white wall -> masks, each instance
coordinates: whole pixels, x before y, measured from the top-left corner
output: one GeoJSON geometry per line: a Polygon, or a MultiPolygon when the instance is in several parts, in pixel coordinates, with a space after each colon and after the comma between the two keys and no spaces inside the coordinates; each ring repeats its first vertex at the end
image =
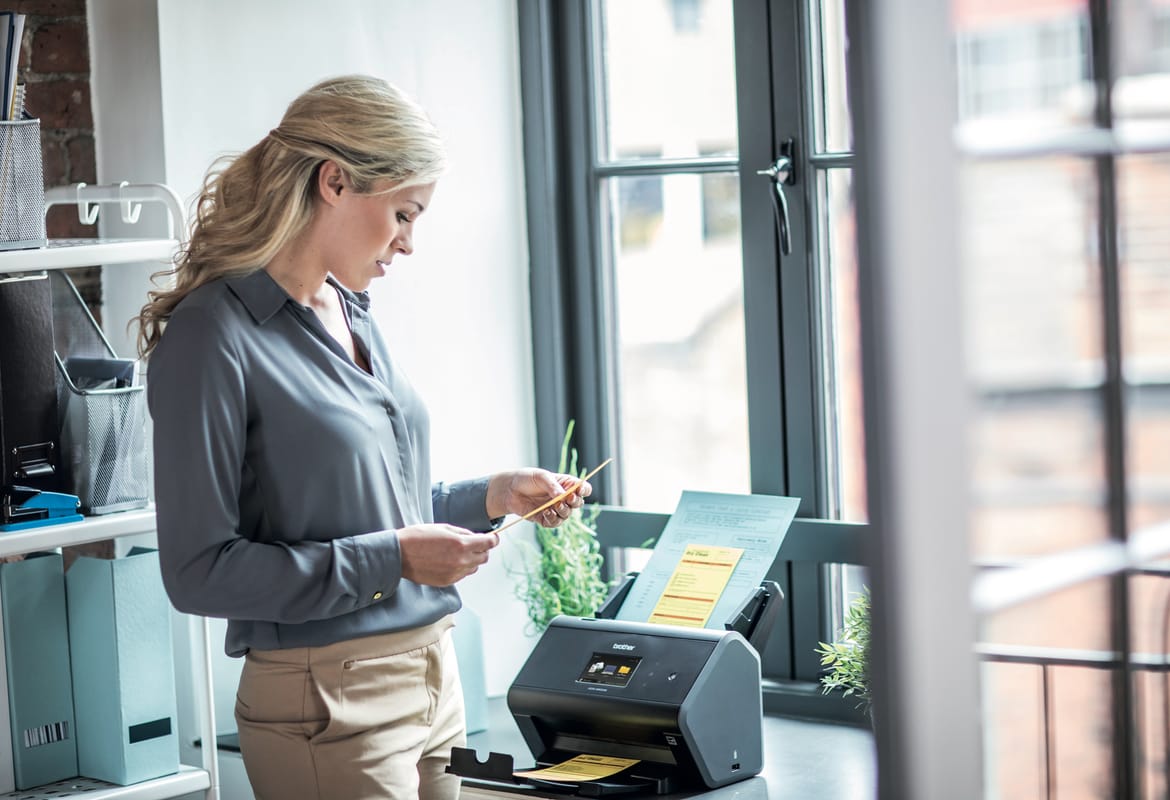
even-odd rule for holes
{"type": "MultiPolygon", "coordinates": [[[[303,0],[199,0],[103,0],[89,3],[99,181],[165,181],[189,204],[198,191],[204,171],[217,155],[246,149],[276,125],[290,99],[323,77],[351,72],[371,72],[395,83],[426,107],[447,141],[453,166],[416,231],[414,256],[395,262],[393,273],[373,286],[374,311],[395,355],[428,402],[432,417],[434,474],[438,478],[467,477],[534,462],[535,439],[515,4],[509,0],[342,0],[328,4],[303,0]]],[[[503,694],[532,645],[522,634],[526,619],[503,565],[520,557],[506,542],[489,566],[460,585],[466,602],[481,611],[485,640],[492,643],[487,662],[488,694],[503,694]]],[[[120,350],[129,351],[129,338],[119,338],[122,324],[144,301],[150,267],[107,269],[107,325],[120,350]]],[[[112,221],[103,227],[106,235],[145,235],[159,230],[128,234],[112,221]]],[[[231,707],[220,687],[221,716],[231,707]]]]}

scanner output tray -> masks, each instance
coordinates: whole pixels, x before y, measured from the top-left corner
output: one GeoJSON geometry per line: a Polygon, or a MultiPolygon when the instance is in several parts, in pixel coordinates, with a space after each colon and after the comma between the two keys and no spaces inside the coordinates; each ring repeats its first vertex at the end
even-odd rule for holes
{"type": "MultiPolygon", "coordinates": [[[[453,747],[451,754],[451,764],[445,769],[448,773],[475,780],[504,784],[513,788],[529,787],[559,794],[583,797],[604,797],[636,794],[670,794],[678,789],[669,775],[640,775],[639,766],[654,766],[650,765],[634,765],[623,772],[605,779],[576,782],[563,782],[516,776],[513,757],[507,754],[491,752],[485,762],[480,762],[477,752],[469,748],[453,747]]],[[[532,769],[548,768],[554,764],[538,762],[532,769]]]]}

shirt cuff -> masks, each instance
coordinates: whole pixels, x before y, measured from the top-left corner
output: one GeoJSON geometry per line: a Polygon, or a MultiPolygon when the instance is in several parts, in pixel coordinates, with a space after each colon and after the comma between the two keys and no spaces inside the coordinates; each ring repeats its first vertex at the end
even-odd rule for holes
{"type": "Polygon", "coordinates": [[[358,608],[376,603],[393,595],[396,591],[402,576],[402,567],[400,549],[397,532],[393,530],[383,530],[352,537],[351,545],[356,552],[356,562],[359,566],[357,580],[358,608]]]}
{"type": "Polygon", "coordinates": [[[486,498],[490,475],[474,479],[454,482],[440,482],[432,485],[432,502],[435,521],[454,525],[478,532],[485,532],[493,530],[499,526],[504,517],[488,518],[486,508],[486,498]]]}

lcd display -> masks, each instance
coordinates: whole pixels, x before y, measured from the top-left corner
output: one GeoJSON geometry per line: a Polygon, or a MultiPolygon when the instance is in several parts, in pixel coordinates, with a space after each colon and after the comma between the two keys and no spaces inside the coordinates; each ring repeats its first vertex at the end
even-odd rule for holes
{"type": "Polygon", "coordinates": [[[600,653],[593,653],[588,663],[578,678],[579,682],[603,684],[623,687],[627,685],[641,661],[641,657],[624,656],[600,653]]]}

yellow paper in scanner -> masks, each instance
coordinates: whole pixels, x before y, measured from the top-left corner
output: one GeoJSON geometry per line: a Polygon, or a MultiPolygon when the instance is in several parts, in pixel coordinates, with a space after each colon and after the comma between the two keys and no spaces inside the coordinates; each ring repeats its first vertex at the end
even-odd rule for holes
{"type": "Polygon", "coordinates": [[[683,555],[675,569],[648,620],[652,623],[668,624],[687,627],[702,627],[706,624],[743,553],[743,548],[712,546],[691,543],[687,545],[683,555]]]}
{"type": "Polygon", "coordinates": [[[554,781],[568,781],[575,782],[597,780],[611,776],[633,765],[639,763],[639,759],[632,759],[582,754],[554,766],[540,769],[514,772],[515,777],[535,778],[554,781]]]}

